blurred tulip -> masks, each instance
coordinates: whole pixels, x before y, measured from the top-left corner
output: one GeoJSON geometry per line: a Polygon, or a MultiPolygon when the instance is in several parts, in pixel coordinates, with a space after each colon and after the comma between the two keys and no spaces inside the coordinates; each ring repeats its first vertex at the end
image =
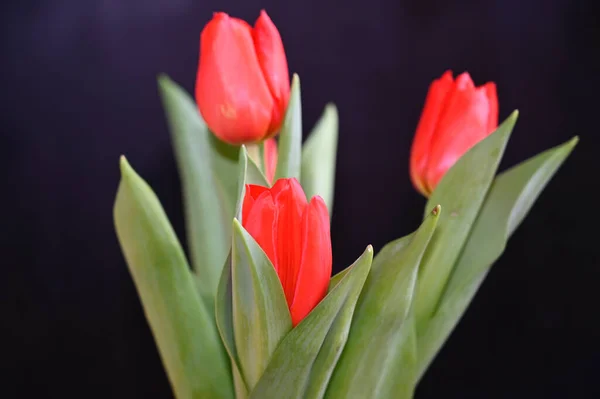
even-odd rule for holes
{"type": "Polygon", "coordinates": [[[280,179],[270,188],[254,185],[247,185],[242,210],[242,224],[248,232],[258,243],[271,261],[281,281],[294,327],[326,296],[332,268],[332,256],[329,218],[326,206],[322,199],[316,195],[308,203],[302,188],[295,178],[280,179]]]}
{"type": "Polygon", "coordinates": [[[467,71],[460,75],[454,81],[451,71],[446,71],[441,78],[434,81],[429,88],[421,118],[417,128],[411,150],[410,167],[410,173],[413,184],[417,190],[428,198],[444,175],[462,155],[496,129],[498,122],[498,103],[495,84],[491,82],[476,88],[467,71]]]}
{"type": "Polygon", "coordinates": [[[253,28],[243,20],[231,17],[222,12],[215,13],[212,19],[204,28],[201,35],[200,56],[196,85],[196,98],[200,113],[213,133],[220,139],[231,144],[239,144],[259,142],[276,134],[280,129],[286,110],[290,93],[290,82],[286,57],[280,34],[263,9],[253,28]]]}

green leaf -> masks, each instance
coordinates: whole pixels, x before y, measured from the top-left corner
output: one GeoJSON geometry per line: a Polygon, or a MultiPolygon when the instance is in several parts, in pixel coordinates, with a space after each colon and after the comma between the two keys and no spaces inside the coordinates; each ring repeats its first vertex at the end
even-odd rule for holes
{"type": "Polygon", "coordinates": [[[246,184],[260,185],[266,187],[271,187],[263,173],[258,166],[251,157],[247,157],[247,171],[245,176],[246,180],[246,184]]]}
{"type": "Polygon", "coordinates": [[[290,99],[282,128],[280,133],[278,145],[278,159],[274,181],[283,178],[290,178],[294,177],[300,181],[301,165],[302,125],[300,82],[298,75],[294,73],[292,81],[290,99]]]}
{"type": "Polygon", "coordinates": [[[331,216],[332,212],[334,191],[336,160],[338,137],[338,117],[337,108],[332,104],[328,104],[325,108],[323,114],[304,144],[302,152],[301,177],[301,183],[308,199],[316,195],[321,196],[324,200],[331,216]]]}
{"type": "Polygon", "coordinates": [[[518,113],[515,111],[496,131],[477,144],[459,159],[441,180],[427,204],[427,210],[440,203],[444,211],[430,245],[426,251],[420,271],[415,302],[415,312],[417,331],[421,331],[423,325],[430,318],[434,311],[462,248],[466,240],[492,182],[506,145],[516,121],[518,113]]]}
{"type": "MultiPolygon", "coordinates": [[[[237,198],[234,215],[238,220],[242,220],[242,213],[243,201],[245,193],[245,187],[246,181],[248,177],[248,161],[249,157],[246,150],[245,146],[242,145],[239,153],[238,168],[238,177],[237,198]]],[[[221,279],[219,283],[221,285],[221,279]]],[[[230,257],[230,252],[228,257],[230,257]]]]}
{"type": "Polygon", "coordinates": [[[281,340],[292,328],[291,318],[283,289],[273,265],[260,247],[238,222],[234,219],[233,228],[232,261],[231,265],[233,324],[234,340],[242,376],[250,391],[254,387],[263,373],[275,349],[281,340]]]}
{"type": "Polygon", "coordinates": [[[230,254],[223,268],[215,302],[216,308],[215,307],[216,322],[223,344],[228,354],[232,364],[232,371],[234,379],[234,385],[236,393],[236,399],[240,399],[248,397],[248,388],[242,374],[239,360],[235,344],[233,325],[233,306],[232,299],[233,293],[231,275],[231,254],[230,254]]]}
{"type": "Polygon", "coordinates": [[[228,254],[231,242],[231,226],[238,193],[238,157],[239,147],[229,145],[220,141],[211,133],[201,117],[195,103],[184,90],[163,74],[158,80],[162,100],[169,124],[174,151],[179,171],[183,193],[187,236],[193,268],[199,277],[198,286],[202,297],[208,308],[213,310],[213,300],[221,273],[221,269],[228,254]]]}
{"type": "Polygon", "coordinates": [[[341,280],[350,270],[350,268],[349,267],[334,275],[330,280],[330,282],[328,288],[328,292],[330,292],[341,280]]]}
{"type": "MultiPolygon", "coordinates": [[[[233,314],[232,293],[231,270],[231,252],[223,269],[216,297],[216,306],[215,310],[217,326],[223,342],[232,363],[232,369],[237,399],[247,398],[248,394],[248,389],[242,374],[233,335],[233,314]]],[[[260,182],[263,175],[257,168],[253,161],[247,154],[246,147],[242,146],[239,154],[238,200],[235,213],[238,220],[241,220],[241,214],[245,187],[245,183],[265,185],[260,182]]]]}
{"type": "Polygon", "coordinates": [[[357,300],[369,272],[373,256],[373,247],[369,246],[358,260],[350,267],[348,272],[335,288],[285,337],[275,352],[265,372],[250,397],[254,399],[273,398],[322,398],[326,389],[331,375],[346,342],[357,300]]]}
{"type": "Polygon", "coordinates": [[[234,215],[240,222],[242,219],[242,209],[245,192],[245,184],[253,184],[267,187],[269,186],[261,171],[257,167],[253,160],[249,157],[245,146],[242,146],[239,153],[238,170],[238,176],[237,201],[234,208],[235,210],[234,215]]]}
{"type": "Polygon", "coordinates": [[[509,238],[524,218],[543,189],[576,145],[578,138],[576,137],[568,142],[540,154],[500,174],[495,179],[462,253],[457,262],[440,303],[439,307],[422,334],[418,337],[419,369],[419,377],[423,374],[462,316],[492,265],[502,254],[509,238]]]}
{"type": "Polygon", "coordinates": [[[183,251],[158,199],[146,182],[140,177],[122,156],[120,163],[122,177],[117,194],[114,209],[114,219],[117,235],[144,310],[176,397],[181,398],[233,398],[233,393],[229,365],[212,318],[212,314],[201,301],[183,251]]]}
{"type": "Polygon", "coordinates": [[[418,271],[421,260],[435,229],[441,208],[437,205],[415,233],[386,245],[374,259],[370,274],[364,286],[357,305],[348,341],[329,384],[326,397],[335,398],[411,398],[415,382],[414,376],[416,358],[414,336],[414,322],[410,316],[412,299],[415,289],[418,271]]]}
{"type": "Polygon", "coordinates": [[[266,187],[271,187],[267,180],[263,171],[266,169],[265,160],[265,143],[264,141],[260,143],[250,144],[245,146],[247,151],[249,174],[250,172],[252,180],[257,183],[252,182],[249,184],[255,184],[262,185],[266,187]]]}

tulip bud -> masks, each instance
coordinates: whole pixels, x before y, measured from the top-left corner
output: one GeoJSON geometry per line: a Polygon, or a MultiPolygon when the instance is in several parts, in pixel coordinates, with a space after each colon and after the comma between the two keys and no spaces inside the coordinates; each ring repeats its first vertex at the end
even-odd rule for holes
{"type": "Polygon", "coordinates": [[[427,197],[432,193],[438,183],[444,175],[462,155],[496,129],[498,122],[498,103],[495,84],[491,82],[476,88],[467,71],[460,75],[453,81],[452,71],[446,71],[442,76],[431,84],[426,99],[424,108],[419,122],[411,149],[410,168],[411,179],[416,189],[427,197]]]}
{"type": "Polygon", "coordinates": [[[317,195],[308,202],[302,188],[295,178],[280,179],[270,188],[254,185],[247,185],[242,210],[242,225],[260,246],[273,264],[281,282],[294,326],[298,324],[326,295],[331,274],[332,258],[329,217],[325,202],[317,195]]]}
{"type": "Polygon", "coordinates": [[[220,139],[231,144],[239,144],[259,142],[276,134],[280,129],[286,110],[290,94],[290,82],[286,57],[280,34],[263,9],[253,28],[244,21],[221,12],[215,13],[212,20],[206,25],[201,34],[200,57],[196,83],[196,100],[201,114],[211,131],[220,139]]]}

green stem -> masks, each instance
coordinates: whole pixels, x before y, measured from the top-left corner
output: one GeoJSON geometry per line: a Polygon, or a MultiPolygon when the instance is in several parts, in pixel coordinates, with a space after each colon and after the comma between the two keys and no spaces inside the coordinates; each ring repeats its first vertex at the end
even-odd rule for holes
{"type": "Polygon", "coordinates": [[[265,151],[265,146],[263,141],[259,143],[251,144],[246,145],[248,155],[255,163],[264,174],[266,174],[266,168],[265,155],[264,157],[265,151]]]}

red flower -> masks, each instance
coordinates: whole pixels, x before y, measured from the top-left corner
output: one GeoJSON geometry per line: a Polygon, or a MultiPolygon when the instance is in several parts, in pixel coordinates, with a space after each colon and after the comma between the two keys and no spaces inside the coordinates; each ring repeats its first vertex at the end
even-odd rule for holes
{"type": "Polygon", "coordinates": [[[419,124],[417,128],[411,150],[410,167],[411,180],[416,189],[424,195],[428,197],[446,172],[451,168],[458,159],[477,143],[486,137],[496,129],[498,122],[498,103],[495,84],[491,82],[476,88],[467,71],[460,75],[453,81],[452,71],[447,71],[438,79],[433,82],[429,89],[419,124]]]}
{"type": "Polygon", "coordinates": [[[308,202],[302,188],[296,179],[290,179],[279,179],[271,189],[255,185],[247,185],[242,210],[242,224],[248,232],[258,243],[272,262],[282,284],[294,327],[326,296],[332,268],[332,258],[329,217],[325,202],[317,195],[308,202]]]}
{"type": "Polygon", "coordinates": [[[212,20],[205,26],[201,34],[200,57],[196,83],[196,98],[200,112],[212,132],[220,139],[231,144],[251,143],[261,141],[277,133],[283,121],[290,94],[290,85],[288,67],[284,49],[279,32],[263,9],[253,28],[243,20],[233,18],[222,12],[215,13],[212,20]]]}

